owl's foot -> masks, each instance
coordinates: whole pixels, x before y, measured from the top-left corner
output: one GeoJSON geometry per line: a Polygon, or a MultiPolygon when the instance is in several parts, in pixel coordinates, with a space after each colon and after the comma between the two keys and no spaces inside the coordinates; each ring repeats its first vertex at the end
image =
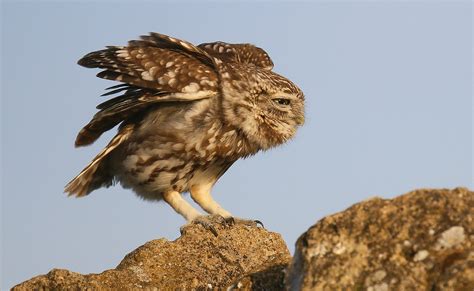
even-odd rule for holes
{"type": "Polygon", "coordinates": [[[248,226],[257,227],[260,225],[263,228],[265,228],[263,224],[260,220],[254,220],[244,219],[231,217],[225,219],[230,220],[232,221],[231,225],[238,224],[244,225],[248,226]]]}
{"type": "Polygon", "coordinates": [[[181,227],[181,234],[185,233],[187,227],[196,224],[200,225],[211,232],[214,236],[218,237],[217,226],[219,225],[223,227],[231,227],[238,224],[253,227],[258,227],[259,225],[263,228],[265,228],[262,222],[258,220],[252,220],[237,218],[231,216],[227,217],[224,217],[220,215],[203,215],[197,217],[187,224],[181,227]]]}
{"type": "Polygon", "coordinates": [[[238,224],[249,226],[251,226],[258,227],[259,225],[263,228],[265,228],[263,224],[260,220],[252,220],[237,218],[231,216],[229,217],[223,218],[228,226],[238,224]]]}
{"type": "Polygon", "coordinates": [[[194,219],[189,223],[181,227],[181,234],[185,233],[186,228],[192,224],[198,224],[202,226],[206,229],[210,231],[213,235],[217,237],[218,233],[216,229],[217,224],[226,227],[228,227],[234,224],[234,220],[232,217],[228,218],[224,218],[223,216],[219,215],[207,215],[209,216],[202,215],[204,216],[199,216],[194,219]]]}

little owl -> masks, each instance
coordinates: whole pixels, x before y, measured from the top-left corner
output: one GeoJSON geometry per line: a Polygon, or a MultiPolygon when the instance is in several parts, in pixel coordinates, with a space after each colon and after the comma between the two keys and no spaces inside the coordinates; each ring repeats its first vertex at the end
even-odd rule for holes
{"type": "Polygon", "coordinates": [[[273,72],[273,63],[267,53],[262,49],[250,44],[231,44],[223,42],[204,43],[196,46],[188,42],[157,33],[153,33],[138,40],[130,41],[127,46],[109,46],[105,49],[89,53],[77,62],[83,67],[104,69],[96,76],[121,82],[102,95],[118,95],[98,105],[99,110],[92,119],[79,133],[75,142],[76,147],[92,144],[104,132],[119,124],[118,133],[84,170],[67,185],[65,190],[69,195],[84,196],[101,187],[107,187],[119,181],[124,188],[132,188],[137,195],[147,200],[164,200],[189,222],[196,222],[208,227],[215,233],[209,218],[194,208],[182,197],[182,193],[189,192],[193,200],[206,212],[229,221],[233,220],[231,213],[222,208],[211,196],[210,189],[231,165],[240,158],[247,157],[284,143],[294,136],[297,129],[304,121],[304,96],[301,90],[289,80],[273,72]]]}

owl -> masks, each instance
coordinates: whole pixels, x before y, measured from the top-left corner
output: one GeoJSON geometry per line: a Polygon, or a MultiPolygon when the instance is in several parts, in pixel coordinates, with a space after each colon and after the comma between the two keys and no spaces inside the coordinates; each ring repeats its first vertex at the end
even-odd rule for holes
{"type": "Polygon", "coordinates": [[[79,60],[78,64],[85,67],[102,69],[97,77],[120,82],[102,95],[112,97],[97,106],[98,111],[87,125],[79,132],[75,142],[76,147],[89,145],[98,139],[102,133],[118,125],[118,132],[107,145],[65,188],[65,192],[78,197],[84,196],[101,187],[108,187],[118,182],[125,188],[130,188],[140,197],[146,200],[163,200],[190,223],[195,222],[213,230],[210,216],[222,217],[226,221],[233,220],[231,213],[220,206],[211,195],[211,189],[218,179],[238,160],[282,144],[293,137],[297,129],[304,121],[304,94],[294,83],[273,71],[273,62],[264,50],[250,44],[233,44],[222,42],[204,43],[196,46],[188,42],[157,33],[152,33],[129,42],[127,46],[109,46],[105,49],[89,53],[79,60]],[[183,193],[189,193],[192,198],[208,215],[204,215],[183,198],[183,193]]]}

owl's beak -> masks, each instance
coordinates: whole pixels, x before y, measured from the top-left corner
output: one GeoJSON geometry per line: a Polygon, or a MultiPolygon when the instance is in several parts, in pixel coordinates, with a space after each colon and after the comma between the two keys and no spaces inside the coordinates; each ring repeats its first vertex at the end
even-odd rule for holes
{"type": "Polygon", "coordinates": [[[300,116],[296,118],[296,122],[298,126],[299,126],[303,125],[305,120],[304,116],[300,116]]]}

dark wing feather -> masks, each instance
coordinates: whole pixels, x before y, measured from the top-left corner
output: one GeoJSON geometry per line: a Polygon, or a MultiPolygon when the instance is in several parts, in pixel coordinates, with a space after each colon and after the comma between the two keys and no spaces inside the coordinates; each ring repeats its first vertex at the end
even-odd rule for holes
{"type": "Polygon", "coordinates": [[[178,39],[162,34],[154,32],[150,32],[150,34],[146,35],[140,36],[141,40],[134,40],[129,42],[129,46],[152,46],[160,48],[165,49],[171,50],[190,55],[205,64],[212,67],[214,67],[213,56],[207,53],[207,51],[202,49],[198,46],[194,46],[194,45],[186,41],[178,39]]]}
{"type": "Polygon", "coordinates": [[[100,111],[96,113],[90,122],[85,126],[81,130],[77,136],[75,143],[76,146],[82,146],[90,144],[99,138],[102,133],[111,129],[121,122],[141,111],[147,108],[152,101],[147,102],[146,99],[155,94],[141,90],[139,91],[134,91],[128,92],[99,104],[97,107],[100,111]]]}
{"type": "Polygon", "coordinates": [[[266,70],[272,70],[273,66],[274,66],[272,61],[268,54],[262,49],[251,44],[231,44],[223,42],[214,42],[210,43],[204,43],[197,46],[204,50],[212,56],[227,62],[232,62],[248,64],[252,64],[258,67],[262,68],[266,70]]]}
{"type": "Polygon", "coordinates": [[[110,90],[107,92],[102,94],[101,96],[106,96],[113,95],[120,92],[124,91],[128,91],[127,92],[133,88],[135,87],[133,86],[126,85],[128,86],[123,86],[117,89],[110,90]]]}

